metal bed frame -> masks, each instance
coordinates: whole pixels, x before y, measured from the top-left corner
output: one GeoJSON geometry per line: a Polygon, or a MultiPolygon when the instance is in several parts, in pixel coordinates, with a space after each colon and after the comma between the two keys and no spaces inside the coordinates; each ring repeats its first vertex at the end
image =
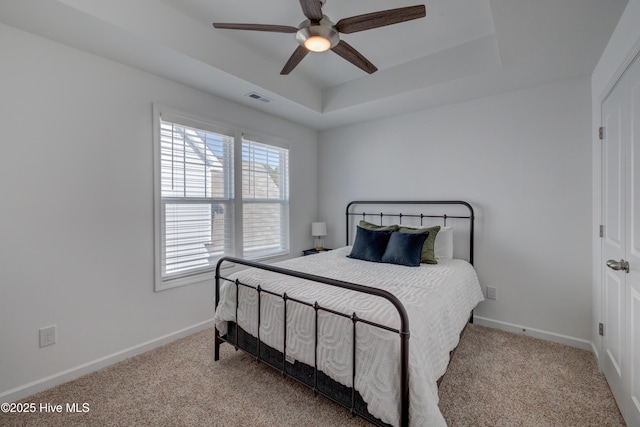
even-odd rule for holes
{"type": "MultiPolygon", "coordinates": [[[[315,395],[320,394],[348,409],[354,416],[358,415],[376,425],[383,426],[388,425],[368,414],[366,405],[355,388],[356,362],[356,324],[360,322],[398,334],[400,339],[400,386],[401,398],[400,426],[409,426],[409,320],[405,307],[394,295],[384,290],[359,284],[328,278],[234,257],[224,256],[217,262],[216,271],[215,305],[217,309],[220,298],[220,284],[223,280],[235,283],[237,296],[241,286],[256,290],[258,297],[258,314],[257,337],[251,337],[233,322],[228,322],[230,327],[226,336],[221,336],[216,327],[215,338],[214,361],[218,361],[220,356],[220,344],[226,342],[234,346],[236,350],[240,349],[255,357],[258,362],[262,362],[281,372],[282,376],[292,378],[304,385],[313,389],[315,395]],[[260,286],[254,286],[224,277],[219,273],[224,262],[238,264],[354,291],[370,294],[386,299],[394,305],[400,317],[400,329],[394,328],[359,318],[356,313],[341,313],[319,305],[317,301],[304,301],[264,289],[260,286]],[[352,323],[352,387],[348,388],[334,382],[317,368],[318,341],[318,315],[320,311],[350,319],[352,323]],[[315,347],[314,366],[307,369],[305,365],[294,370],[294,365],[288,361],[286,352],[287,326],[287,302],[301,304],[312,308],[315,312],[315,347]],[[268,346],[260,341],[260,315],[261,297],[262,293],[281,298],[283,302],[284,312],[282,353],[268,346]],[[330,389],[319,384],[328,381],[348,390],[350,399],[337,397],[330,389]]],[[[442,218],[445,226],[448,218],[468,219],[470,224],[469,233],[469,262],[473,265],[474,227],[474,211],[469,203],[462,201],[353,201],[346,206],[346,242],[349,246],[350,224],[350,217],[359,216],[363,219],[374,216],[380,218],[381,226],[385,217],[397,217],[401,225],[403,218],[419,218],[421,226],[425,218],[442,218]],[[350,212],[352,207],[363,205],[462,205],[468,209],[468,215],[429,215],[419,214],[350,212]]],[[[240,299],[236,298],[236,320],[240,299]]]]}

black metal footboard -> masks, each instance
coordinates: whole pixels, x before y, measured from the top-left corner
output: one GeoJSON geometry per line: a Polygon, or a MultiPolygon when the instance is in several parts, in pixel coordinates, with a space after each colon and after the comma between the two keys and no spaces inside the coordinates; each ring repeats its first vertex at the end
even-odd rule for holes
{"type": "MultiPolygon", "coordinates": [[[[257,263],[234,257],[223,257],[218,262],[216,268],[216,309],[220,299],[220,285],[223,280],[235,283],[237,295],[240,287],[254,288],[258,295],[258,335],[252,343],[249,335],[236,325],[232,326],[226,336],[220,336],[219,331],[215,330],[215,361],[219,360],[219,348],[221,343],[227,342],[255,357],[260,361],[278,370],[286,377],[288,376],[313,389],[314,393],[323,395],[350,410],[353,415],[361,416],[375,424],[386,425],[378,420],[372,419],[355,388],[356,362],[356,324],[360,322],[398,334],[400,339],[400,359],[399,363],[401,400],[400,426],[408,426],[409,414],[409,319],[404,306],[393,294],[381,289],[319,276],[266,264],[257,263]],[[317,301],[303,301],[281,294],[274,293],[259,286],[253,286],[221,276],[220,272],[221,266],[225,262],[234,263],[311,281],[377,296],[386,299],[394,305],[400,317],[400,330],[359,318],[356,313],[341,313],[319,305],[317,301]],[[322,386],[328,377],[318,369],[317,362],[318,340],[318,315],[320,311],[345,318],[351,319],[353,339],[352,358],[352,385],[349,399],[333,396],[326,387],[322,386]],[[306,380],[294,375],[286,354],[287,325],[286,318],[288,301],[313,308],[315,312],[315,347],[314,366],[306,374],[306,380]],[[260,340],[260,300],[262,293],[282,298],[284,306],[283,338],[282,353],[267,346],[260,340]]],[[[237,320],[238,301],[236,297],[236,318],[237,320]]]]}

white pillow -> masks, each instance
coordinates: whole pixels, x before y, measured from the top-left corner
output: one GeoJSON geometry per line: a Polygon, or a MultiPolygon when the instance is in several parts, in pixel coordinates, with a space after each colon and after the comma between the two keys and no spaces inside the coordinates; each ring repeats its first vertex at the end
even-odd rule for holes
{"type": "Polygon", "coordinates": [[[453,230],[451,226],[441,227],[436,237],[434,245],[434,251],[436,259],[440,259],[453,258],[453,230]]]}

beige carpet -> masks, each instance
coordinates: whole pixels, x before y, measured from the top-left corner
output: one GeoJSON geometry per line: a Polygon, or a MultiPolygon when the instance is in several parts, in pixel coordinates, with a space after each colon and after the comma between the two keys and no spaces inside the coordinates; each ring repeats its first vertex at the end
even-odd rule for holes
{"type": "Polygon", "coordinates": [[[440,386],[440,408],[449,426],[618,426],[625,426],[624,422],[604,377],[597,369],[595,359],[590,352],[538,339],[469,324],[440,386]]]}
{"type": "MultiPolygon", "coordinates": [[[[213,362],[213,331],[209,330],[191,336],[68,383],[26,398],[22,402],[57,405],[70,403],[89,404],[87,413],[64,413],[0,414],[0,426],[363,426],[370,425],[359,418],[352,418],[347,411],[323,398],[314,396],[311,391],[289,379],[285,380],[275,371],[223,344],[221,362],[213,362]]],[[[625,426],[604,378],[597,370],[592,355],[587,351],[469,324],[440,387],[440,406],[449,426],[625,426]]]]}

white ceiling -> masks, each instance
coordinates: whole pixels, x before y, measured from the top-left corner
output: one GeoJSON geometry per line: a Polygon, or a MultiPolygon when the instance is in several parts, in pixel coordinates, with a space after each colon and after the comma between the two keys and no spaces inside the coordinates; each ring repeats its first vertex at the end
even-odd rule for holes
{"type": "MultiPolygon", "coordinates": [[[[428,17],[408,22],[341,36],[346,41],[359,50],[380,69],[386,69],[495,33],[488,0],[432,0],[428,5],[428,17]]],[[[297,27],[305,18],[297,0],[245,0],[223,3],[207,0],[162,0],[174,8],[206,26],[210,26],[212,22],[259,23],[286,25],[297,27]]],[[[363,77],[365,73],[331,52],[306,56],[296,70],[322,89],[363,77]]],[[[293,34],[283,34],[248,31],[213,30],[219,32],[224,32],[223,36],[233,38],[245,45],[254,52],[256,56],[277,59],[283,65],[298,45],[293,34]]],[[[327,0],[322,11],[334,22],[347,17],[393,8],[424,4],[417,0],[363,0],[357,1],[327,0]]]]}
{"type": "Polygon", "coordinates": [[[427,18],[341,36],[378,67],[379,71],[369,75],[333,53],[308,54],[289,76],[281,76],[279,72],[297,45],[294,34],[213,29],[212,22],[254,23],[297,26],[305,19],[297,0],[19,0],[0,0],[0,22],[163,76],[201,90],[253,107],[318,130],[447,104],[578,76],[590,75],[628,0],[327,0],[323,12],[335,22],[346,17],[399,7],[426,4],[427,18]],[[267,103],[247,97],[251,91],[273,100],[267,103]]]}

